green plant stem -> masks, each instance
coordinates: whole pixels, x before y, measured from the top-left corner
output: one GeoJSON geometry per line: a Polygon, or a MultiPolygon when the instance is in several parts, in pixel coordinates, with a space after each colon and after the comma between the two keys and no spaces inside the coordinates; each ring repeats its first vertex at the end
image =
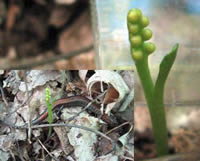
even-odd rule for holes
{"type": "Polygon", "coordinates": [[[163,98],[163,94],[156,92],[154,92],[154,86],[150,72],[148,62],[148,58],[146,55],[140,62],[136,62],[136,66],[139,77],[144,90],[144,94],[148,105],[150,114],[151,116],[152,124],[152,128],[154,139],[155,139],[157,154],[160,156],[168,154],[168,140],[166,123],[164,107],[163,98]]]}
{"type": "MultiPolygon", "coordinates": [[[[49,124],[52,124],[53,120],[52,108],[53,106],[52,105],[48,103],[48,120],[49,124]]],[[[49,127],[48,137],[50,137],[50,136],[52,132],[52,127],[49,127]]]]}
{"type": "Polygon", "coordinates": [[[164,85],[161,90],[160,88],[159,90],[163,91],[161,92],[157,92],[156,86],[155,86],[153,98],[153,102],[151,106],[149,106],[152,122],[153,135],[154,135],[156,145],[157,153],[160,156],[169,154],[168,153],[168,134],[166,120],[164,105],[164,95],[163,97],[164,91],[164,85]]]}
{"type": "Polygon", "coordinates": [[[148,105],[152,104],[153,98],[153,94],[154,86],[150,72],[148,64],[148,59],[146,55],[143,59],[138,62],[135,62],[136,68],[142,85],[144,90],[144,94],[148,105]]]}

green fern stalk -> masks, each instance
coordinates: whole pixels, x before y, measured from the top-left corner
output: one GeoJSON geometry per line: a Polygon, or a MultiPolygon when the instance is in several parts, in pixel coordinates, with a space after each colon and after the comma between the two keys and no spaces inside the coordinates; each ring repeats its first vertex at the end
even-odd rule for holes
{"type": "Polygon", "coordinates": [[[149,24],[149,19],[145,16],[143,16],[140,9],[135,8],[130,10],[127,17],[127,22],[129,34],[129,38],[131,50],[131,55],[135,63],[136,67],[141,83],[143,87],[144,93],[150,113],[152,122],[152,126],[153,134],[156,145],[157,154],[160,156],[168,154],[168,137],[165,114],[164,103],[164,87],[167,77],[172,66],[175,60],[178,47],[178,44],[176,44],[170,53],[165,56],[161,63],[159,72],[158,77],[155,84],[153,83],[148,63],[148,56],[154,52],[156,48],[154,43],[150,42],[145,42],[151,39],[152,35],[152,31],[146,28],[149,24]]]}
{"type": "MultiPolygon", "coordinates": [[[[53,123],[53,115],[52,111],[53,105],[55,101],[55,98],[53,98],[52,102],[50,102],[51,98],[51,95],[49,87],[48,89],[47,87],[45,93],[46,91],[46,103],[48,110],[48,123],[51,124],[53,123]]],[[[52,127],[49,127],[48,137],[51,135],[52,131],[52,127]]]]}

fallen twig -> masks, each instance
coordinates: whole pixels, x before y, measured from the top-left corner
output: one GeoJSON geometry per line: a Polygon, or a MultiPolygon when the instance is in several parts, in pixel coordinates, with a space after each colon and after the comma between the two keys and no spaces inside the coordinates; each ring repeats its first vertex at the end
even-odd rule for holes
{"type": "MultiPolygon", "coordinates": [[[[21,62],[20,64],[9,64],[9,66],[7,67],[1,67],[2,69],[6,69],[10,70],[15,69],[15,70],[20,69],[32,69],[32,68],[47,64],[53,63],[57,61],[65,59],[66,60],[67,60],[73,57],[87,52],[93,49],[93,44],[90,45],[86,47],[80,48],[82,49],[72,51],[65,54],[55,54],[57,55],[48,59],[44,59],[40,61],[31,62],[26,61],[26,63],[21,62]]],[[[68,68],[67,66],[66,69],[68,68]]]]}
{"type": "Polygon", "coordinates": [[[37,138],[38,141],[42,147],[48,154],[48,155],[54,159],[55,161],[59,161],[57,158],[52,155],[42,143],[40,140],[40,139],[37,138]]]}
{"type": "MultiPolygon", "coordinates": [[[[108,152],[109,153],[116,150],[116,142],[112,139],[101,132],[87,127],[78,125],[63,123],[59,123],[61,124],[47,124],[35,125],[30,128],[33,129],[41,128],[50,127],[70,127],[77,128],[92,132],[97,134],[98,135],[99,135],[109,140],[110,142],[111,140],[112,146],[112,151],[108,152]]],[[[21,129],[28,129],[28,127],[26,126],[17,126],[10,124],[4,122],[0,120],[0,125],[7,126],[12,127],[10,128],[21,129]]]]}

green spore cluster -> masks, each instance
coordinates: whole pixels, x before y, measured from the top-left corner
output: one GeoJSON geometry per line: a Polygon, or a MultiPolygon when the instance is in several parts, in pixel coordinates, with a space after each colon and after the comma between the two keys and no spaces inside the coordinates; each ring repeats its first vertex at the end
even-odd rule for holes
{"type": "Polygon", "coordinates": [[[133,58],[136,63],[140,60],[154,52],[156,48],[154,43],[150,42],[145,42],[152,38],[152,32],[151,30],[146,28],[149,24],[149,20],[148,17],[142,15],[142,13],[140,9],[135,8],[130,10],[127,17],[129,34],[129,39],[131,46],[131,54],[133,58]]]}

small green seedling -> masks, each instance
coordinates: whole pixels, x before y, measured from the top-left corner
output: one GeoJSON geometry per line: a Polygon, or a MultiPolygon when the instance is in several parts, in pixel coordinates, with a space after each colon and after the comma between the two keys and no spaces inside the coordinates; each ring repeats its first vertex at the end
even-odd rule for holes
{"type": "MultiPolygon", "coordinates": [[[[48,110],[48,123],[51,124],[53,123],[53,117],[52,110],[54,102],[55,102],[55,98],[54,97],[50,103],[51,97],[50,89],[48,88],[47,87],[45,91],[46,95],[46,102],[48,110]]],[[[51,135],[52,131],[52,127],[49,127],[48,137],[51,135]]]]}
{"type": "Polygon", "coordinates": [[[152,31],[146,28],[149,24],[149,19],[145,16],[143,16],[140,9],[134,8],[136,9],[132,9],[128,12],[127,21],[128,28],[129,34],[129,38],[131,49],[131,55],[135,63],[136,67],[141,83],[143,87],[144,93],[150,113],[152,122],[152,126],[153,134],[155,140],[157,153],[159,156],[168,154],[168,137],[165,114],[164,103],[164,86],[168,75],[173,64],[175,60],[178,48],[178,44],[175,45],[170,53],[165,56],[160,65],[159,73],[155,84],[153,83],[148,63],[148,59],[149,55],[153,53],[156,48],[154,43],[150,42],[145,42],[151,39],[152,35],[152,31]]]}

